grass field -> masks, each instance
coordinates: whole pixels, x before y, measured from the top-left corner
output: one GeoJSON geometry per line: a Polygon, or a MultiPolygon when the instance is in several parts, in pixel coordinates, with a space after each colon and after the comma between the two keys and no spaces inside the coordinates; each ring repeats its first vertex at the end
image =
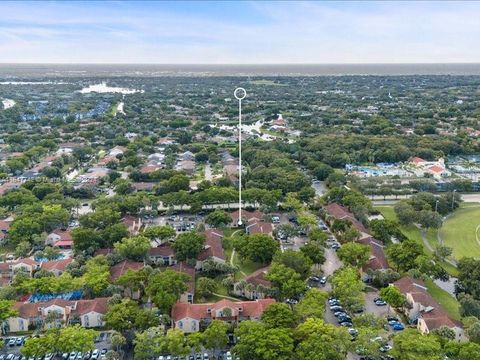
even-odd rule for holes
{"type": "MultiPolygon", "coordinates": [[[[423,242],[421,233],[419,229],[414,225],[404,226],[400,224],[400,228],[403,234],[409,238],[417,242],[423,246],[426,253],[431,253],[430,249],[427,248],[423,242]]],[[[377,206],[376,209],[381,212],[385,219],[396,221],[397,219],[394,211],[393,206],[377,206]]],[[[438,245],[437,230],[433,229],[429,229],[426,234],[426,238],[431,247],[434,248],[438,245]]],[[[458,270],[454,266],[447,262],[442,262],[441,264],[448,273],[452,276],[458,276],[458,270]]]]}
{"type": "Polygon", "coordinates": [[[475,257],[480,258],[480,245],[477,240],[476,231],[478,226],[478,239],[480,242],[480,207],[467,206],[469,207],[463,207],[455,212],[452,216],[447,219],[440,230],[440,235],[444,242],[445,246],[453,248],[453,256],[458,260],[464,257],[475,257]]]}
{"type": "Polygon", "coordinates": [[[431,279],[426,279],[425,283],[427,287],[427,290],[434,299],[443,307],[450,317],[457,320],[460,320],[459,305],[458,301],[447,292],[437,286],[431,279]]]}

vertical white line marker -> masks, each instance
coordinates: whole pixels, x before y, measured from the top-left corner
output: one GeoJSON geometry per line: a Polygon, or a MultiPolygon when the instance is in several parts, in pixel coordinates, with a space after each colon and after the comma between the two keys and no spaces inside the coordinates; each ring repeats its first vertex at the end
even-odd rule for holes
{"type": "Polygon", "coordinates": [[[234,97],[239,101],[239,117],[238,134],[239,156],[239,183],[238,187],[239,197],[239,212],[238,225],[242,225],[242,138],[241,140],[242,132],[242,110],[241,106],[242,104],[242,100],[247,96],[246,90],[240,87],[235,89],[234,93],[234,97]]]}

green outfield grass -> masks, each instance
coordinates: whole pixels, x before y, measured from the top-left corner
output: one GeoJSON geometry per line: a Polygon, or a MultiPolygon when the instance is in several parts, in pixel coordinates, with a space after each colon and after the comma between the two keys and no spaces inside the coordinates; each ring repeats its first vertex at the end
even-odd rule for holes
{"type": "Polygon", "coordinates": [[[453,250],[453,257],[458,260],[464,257],[475,257],[480,258],[480,207],[463,207],[455,212],[452,216],[447,219],[440,230],[440,235],[444,242],[445,246],[451,247],[453,250]]]}
{"type": "MultiPolygon", "coordinates": [[[[402,232],[406,237],[415,241],[423,246],[426,253],[431,253],[431,251],[427,248],[423,242],[420,230],[414,225],[404,226],[400,224],[400,228],[402,232]]],[[[397,219],[394,211],[393,206],[377,206],[376,209],[383,215],[385,219],[396,221],[397,219]]],[[[431,247],[434,248],[438,245],[437,235],[437,230],[433,229],[429,229],[426,234],[426,238],[431,247]]],[[[452,276],[458,276],[458,271],[456,267],[447,262],[442,262],[441,264],[448,273],[452,276]]],[[[479,235],[480,237],[480,230],[479,235]]]]}
{"type": "Polygon", "coordinates": [[[460,320],[459,304],[457,300],[447,292],[442,289],[435,284],[431,279],[427,279],[425,283],[427,290],[434,299],[443,307],[450,317],[456,320],[460,320]]]}

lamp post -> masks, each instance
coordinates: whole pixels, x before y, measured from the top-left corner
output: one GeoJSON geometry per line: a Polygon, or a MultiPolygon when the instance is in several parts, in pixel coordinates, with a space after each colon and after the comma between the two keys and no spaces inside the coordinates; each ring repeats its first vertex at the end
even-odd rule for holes
{"type": "Polygon", "coordinates": [[[452,200],[451,207],[451,211],[453,211],[455,199],[455,192],[458,190],[454,189],[452,192],[452,200]]]}
{"type": "Polygon", "coordinates": [[[435,212],[438,212],[438,206],[439,200],[436,200],[435,207],[435,212]]]}

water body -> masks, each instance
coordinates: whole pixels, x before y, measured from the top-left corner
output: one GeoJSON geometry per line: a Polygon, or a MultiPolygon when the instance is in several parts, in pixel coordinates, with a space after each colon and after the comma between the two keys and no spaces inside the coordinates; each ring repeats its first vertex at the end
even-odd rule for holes
{"type": "Polygon", "coordinates": [[[7,80],[18,80],[24,77],[48,77],[121,76],[130,76],[134,77],[151,76],[226,76],[230,75],[239,76],[289,76],[356,75],[480,75],[480,63],[452,63],[448,64],[297,64],[248,65],[232,64],[207,65],[201,64],[134,64],[126,65],[100,64],[0,64],[0,78],[7,80]]]}

